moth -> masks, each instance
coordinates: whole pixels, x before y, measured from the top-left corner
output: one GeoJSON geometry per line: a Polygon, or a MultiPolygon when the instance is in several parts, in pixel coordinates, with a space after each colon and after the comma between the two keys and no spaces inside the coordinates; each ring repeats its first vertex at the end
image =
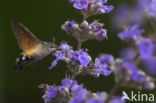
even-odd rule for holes
{"type": "Polygon", "coordinates": [[[39,61],[40,60],[47,56],[51,53],[55,51],[57,48],[56,44],[52,42],[47,42],[39,40],[34,34],[29,31],[29,29],[20,23],[16,22],[15,20],[11,20],[11,27],[14,34],[17,40],[19,46],[22,50],[23,52],[16,58],[16,62],[14,66],[15,69],[19,71],[22,70],[23,70],[23,65],[28,64],[39,61]]]}

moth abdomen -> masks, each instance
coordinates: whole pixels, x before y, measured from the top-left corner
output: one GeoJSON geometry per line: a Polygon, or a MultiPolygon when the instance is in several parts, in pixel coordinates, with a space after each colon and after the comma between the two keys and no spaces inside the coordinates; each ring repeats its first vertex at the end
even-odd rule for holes
{"type": "Polygon", "coordinates": [[[23,65],[27,63],[32,61],[32,58],[30,56],[26,56],[22,54],[24,53],[21,54],[17,57],[16,62],[14,66],[14,70],[15,68],[18,72],[19,71],[23,70],[23,65]]]}
{"type": "Polygon", "coordinates": [[[14,69],[18,71],[22,71],[23,69],[23,65],[19,64],[15,64],[14,67],[14,69]]]}

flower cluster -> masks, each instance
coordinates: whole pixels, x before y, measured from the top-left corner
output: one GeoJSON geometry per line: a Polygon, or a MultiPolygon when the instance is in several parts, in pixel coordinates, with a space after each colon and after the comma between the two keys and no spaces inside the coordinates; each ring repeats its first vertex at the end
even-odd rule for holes
{"type": "Polygon", "coordinates": [[[153,55],[154,51],[154,46],[152,42],[152,39],[148,38],[142,38],[139,42],[137,46],[139,51],[139,53],[141,57],[142,58],[147,57],[151,57],[153,55]]]}
{"type": "MultiPolygon", "coordinates": [[[[127,5],[122,5],[117,8],[112,20],[112,26],[116,29],[121,29],[121,28],[126,26],[131,25],[138,23],[140,23],[142,20],[144,16],[143,14],[144,10],[142,7],[141,9],[139,5],[139,8],[138,5],[135,5],[133,8],[127,5]]],[[[146,0],[139,0],[142,1],[148,1],[146,0]]]]}
{"type": "MultiPolygon", "coordinates": [[[[73,3],[73,7],[81,11],[82,12],[83,20],[80,24],[74,21],[66,21],[62,26],[62,30],[66,31],[68,35],[73,37],[78,41],[78,46],[76,50],[66,42],[64,40],[59,46],[58,45],[56,51],[51,55],[56,57],[51,64],[49,68],[50,70],[56,66],[59,61],[64,61],[66,64],[67,71],[69,71],[67,75],[68,77],[62,80],[62,84],[58,86],[54,85],[48,85],[44,84],[39,87],[43,88],[44,93],[43,98],[45,103],[125,103],[125,100],[120,96],[116,96],[115,92],[121,87],[129,87],[141,89],[146,89],[151,90],[155,88],[154,80],[151,75],[156,75],[156,58],[155,53],[156,41],[154,38],[155,31],[149,35],[148,34],[145,29],[140,29],[145,26],[141,26],[140,22],[136,22],[131,23],[128,21],[127,23],[123,22],[124,26],[124,30],[118,34],[118,38],[120,38],[123,43],[126,43],[128,47],[124,48],[120,53],[121,57],[115,58],[113,55],[106,53],[101,54],[99,57],[95,57],[94,61],[88,52],[88,49],[83,49],[82,44],[83,42],[91,39],[95,39],[101,42],[105,38],[107,38],[107,29],[103,28],[103,24],[96,20],[92,22],[88,22],[87,18],[94,15],[105,13],[109,13],[113,8],[113,6],[106,6],[107,0],[69,0],[70,3],[73,3]],[[102,75],[106,77],[110,75],[110,74],[114,74],[115,84],[114,88],[108,93],[104,91],[100,92],[93,93],[93,92],[83,87],[83,84],[79,84],[75,79],[76,76],[81,75],[90,75],[94,77],[98,77],[102,75]]],[[[153,14],[155,13],[154,0],[152,0],[152,4],[146,0],[137,0],[136,8],[131,11],[135,11],[137,9],[135,13],[139,15],[138,20],[142,21],[142,15],[147,11],[153,14]]],[[[137,15],[133,15],[132,14],[133,18],[137,15]]]]}
{"type": "MultiPolygon", "coordinates": [[[[44,102],[47,103],[104,103],[105,100],[108,95],[106,92],[101,92],[93,93],[84,88],[83,86],[78,84],[77,81],[76,81],[69,79],[63,79],[62,81],[62,85],[58,86],[45,85],[41,85],[41,87],[45,93],[45,95],[43,95],[44,102]]],[[[124,101],[122,101],[120,97],[113,97],[112,100],[109,101],[112,101],[108,103],[124,103],[124,101]]]]}
{"type": "Polygon", "coordinates": [[[51,67],[48,68],[51,69],[56,65],[58,61],[62,60],[66,62],[67,63],[69,63],[75,65],[80,65],[84,67],[88,67],[87,66],[91,60],[91,58],[88,54],[88,53],[82,50],[76,51],[73,50],[71,46],[70,46],[65,42],[63,42],[58,48],[58,50],[54,53],[53,54],[55,57],[56,55],[56,58],[52,63],[51,67]]]}
{"type": "MultiPolygon", "coordinates": [[[[143,68],[142,63],[144,66],[149,73],[154,75],[156,72],[154,69],[154,68],[156,65],[154,64],[156,59],[155,60],[154,51],[155,49],[153,40],[149,37],[145,37],[142,35],[141,35],[144,31],[142,28],[141,30],[139,24],[136,24],[129,27],[130,28],[125,28],[124,32],[119,33],[118,36],[122,41],[126,42],[129,46],[129,48],[123,49],[122,53],[121,51],[122,59],[117,59],[115,65],[118,65],[118,70],[114,69],[115,75],[116,73],[117,78],[122,78],[124,77],[127,83],[129,83],[129,86],[134,86],[139,88],[152,89],[155,87],[154,84],[154,79],[153,79],[149,76],[146,75],[143,71],[143,69],[142,70],[138,69],[138,67],[143,68]],[[120,77],[119,76],[120,73],[120,77]]],[[[115,67],[116,69],[116,66],[115,67]]]]}
{"type": "Polygon", "coordinates": [[[116,77],[117,82],[121,80],[122,80],[122,86],[132,87],[140,89],[153,89],[155,87],[154,83],[154,79],[147,75],[142,71],[138,69],[139,68],[135,66],[132,62],[124,61],[121,59],[116,59],[115,62],[114,66],[113,64],[111,68],[112,69],[116,77]]]}
{"type": "Polygon", "coordinates": [[[78,42],[78,47],[80,50],[81,44],[85,41],[86,41],[90,39],[95,39],[99,41],[101,41],[105,38],[107,37],[107,30],[103,28],[103,24],[99,22],[96,20],[90,23],[87,20],[88,17],[95,15],[104,13],[108,13],[113,10],[114,7],[113,6],[109,6],[105,5],[107,2],[107,0],[69,0],[70,3],[73,3],[73,7],[81,11],[83,16],[83,20],[80,24],[72,20],[64,22],[66,23],[62,25],[62,29],[67,32],[67,34],[74,37],[78,42]]]}
{"type": "Polygon", "coordinates": [[[97,77],[101,74],[105,76],[107,76],[111,74],[111,71],[108,70],[108,66],[107,62],[111,61],[109,59],[109,55],[98,58],[95,59],[95,64],[92,60],[90,55],[89,57],[89,55],[86,51],[82,50],[74,51],[71,46],[70,46],[65,42],[63,42],[58,48],[58,50],[54,53],[52,54],[57,57],[56,58],[55,60],[54,60],[49,68],[50,69],[51,69],[56,66],[57,62],[61,60],[67,63],[67,66],[71,73],[72,72],[76,77],[76,75],[81,74],[87,74],[97,77]]]}
{"type": "Polygon", "coordinates": [[[133,25],[137,23],[141,24],[143,23],[147,23],[145,22],[149,23],[149,19],[150,17],[150,22],[156,22],[156,7],[155,9],[156,4],[156,0],[135,0],[134,3],[134,5],[130,5],[126,4],[121,5],[117,8],[114,16],[112,20],[113,26],[118,29],[121,29],[121,27],[130,25],[133,25]]]}
{"type": "Polygon", "coordinates": [[[85,19],[80,25],[77,23],[73,21],[66,21],[65,24],[62,25],[62,29],[67,32],[67,34],[74,37],[79,41],[83,42],[88,40],[91,39],[95,39],[99,41],[101,41],[105,38],[107,37],[107,30],[101,27],[103,27],[103,24],[98,22],[99,21],[95,21],[89,24],[85,19]]]}
{"type": "Polygon", "coordinates": [[[124,31],[118,34],[118,36],[119,38],[128,42],[132,40],[133,41],[139,38],[140,38],[141,34],[145,31],[142,29],[140,29],[140,25],[138,24],[136,24],[132,26],[124,29],[124,31]]]}
{"type": "Polygon", "coordinates": [[[124,50],[122,53],[123,56],[122,56],[125,61],[125,59],[130,61],[134,63],[139,66],[141,66],[143,61],[143,63],[149,73],[154,74],[156,74],[156,70],[153,68],[156,66],[155,63],[156,57],[153,55],[155,55],[154,50],[155,52],[155,45],[154,40],[150,37],[144,37],[144,36],[140,34],[143,33],[144,30],[139,28],[139,26],[140,25],[136,24],[134,25],[129,28],[125,28],[124,32],[122,32],[118,34],[118,37],[129,45],[129,49],[124,50]],[[131,40],[133,41],[129,42],[127,41],[131,40]]]}
{"type": "Polygon", "coordinates": [[[113,6],[104,5],[107,3],[107,0],[69,0],[72,4],[73,2],[73,7],[79,10],[81,10],[84,17],[85,18],[89,17],[90,16],[99,14],[108,13],[111,11],[112,11],[113,7],[113,6]]]}
{"type": "Polygon", "coordinates": [[[156,7],[155,9],[156,5],[156,0],[151,0],[151,2],[149,4],[147,12],[150,17],[152,17],[156,18],[156,7]]]}
{"type": "Polygon", "coordinates": [[[96,58],[95,61],[95,66],[96,70],[95,68],[96,73],[99,72],[99,73],[104,75],[107,76],[111,74],[112,72],[112,71],[105,69],[108,67],[110,66],[108,65],[112,65],[114,61],[114,59],[112,55],[106,54],[104,54],[99,57],[101,58],[96,58]]]}

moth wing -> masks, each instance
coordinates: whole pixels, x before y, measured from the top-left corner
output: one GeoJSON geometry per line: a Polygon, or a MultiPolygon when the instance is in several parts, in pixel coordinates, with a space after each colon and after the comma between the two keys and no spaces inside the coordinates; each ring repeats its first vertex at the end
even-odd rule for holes
{"type": "Polygon", "coordinates": [[[28,28],[23,25],[19,23],[14,20],[11,20],[11,27],[14,34],[17,40],[20,47],[23,51],[25,54],[30,55],[32,54],[34,49],[40,44],[40,40],[34,35],[32,35],[34,34],[30,32],[28,28]]]}

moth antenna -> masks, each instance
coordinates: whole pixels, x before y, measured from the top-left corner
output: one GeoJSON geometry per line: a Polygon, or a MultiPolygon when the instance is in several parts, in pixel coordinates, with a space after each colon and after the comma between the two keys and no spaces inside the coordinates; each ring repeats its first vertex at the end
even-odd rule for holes
{"type": "Polygon", "coordinates": [[[52,43],[56,44],[54,43],[56,43],[55,40],[55,36],[54,38],[51,32],[50,35],[52,38],[52,43]]]}

